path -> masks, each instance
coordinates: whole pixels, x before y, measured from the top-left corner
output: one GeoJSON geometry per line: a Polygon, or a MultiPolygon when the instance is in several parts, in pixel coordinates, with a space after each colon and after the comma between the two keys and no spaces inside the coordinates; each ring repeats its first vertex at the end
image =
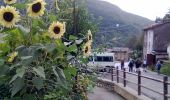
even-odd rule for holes
{"type": "Polygon", "coordinates": [[[89,93],[88,95],[88,99],[91,100],[126,100],[124,99],[117,94],[113,92],[115,91],[108,90],[104,88],[96,87],[94,89],[94,93],[89,93]]]}
{"type": "MultiPolygon", "coordinates": [[[[147,87],[155,90],[159,92],[163,92],[163,83],[161,83],[147,79],[143,78],[142,79],[141,81],[142,85],[147,86],[147,87]]],[[[157,93],[155,93],[151,91],[144,88],[141,88],[142,93],[145,95],[146,95],[154,100],[163,100],[163,96],[157,93]]],[[[163,80],[163,75],[158,75],[157,73],[149,71],[145,72],[140,73],[145,76],[148,76],[154,78],[163,80]]],[[[127,80],[130,81],[137,83],[137,76],[132,75],[128,74],[127,75],[127,80]]],[[[127,86],[131,87],[132,88],[137,91],[137,85],[133,84],[129,82],[127,82],[127,86]]],[[[111,79],[111,77],[110,73],[105,73],[101,76],[104,78],[111,79]]],[[[170,84],[168,87],[168,91],[170,92],[170,84]]],[[[114,77],[114,81],[116,81],[116,77],[114,77]]],[[[122,83],[122,80],[119,81],[122,83]]],[[[117,73],[115,72],[114,72],[115,74],[117,73]]],[[[169,80],[170,82],[170,77],[169,80]]],[[[119,65],[118,63],[117,65],[119,65]]],[[[169,98],[168,100],[170,100],[169,98]]],[[[122,73],[121,74],[122,76],[122,73]]]]}

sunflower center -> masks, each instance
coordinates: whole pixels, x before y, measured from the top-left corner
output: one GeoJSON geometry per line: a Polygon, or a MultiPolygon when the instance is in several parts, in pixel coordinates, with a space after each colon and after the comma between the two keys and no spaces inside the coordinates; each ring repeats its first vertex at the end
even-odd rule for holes
{"type": "Polygon", "coordinates": [[[92,36],[90,34],[89,39],[90,40],[92,40],[92,36]]]}
{"type": "Polygon", "coordinates": [[[60,28],[57,26],[53,28],[55,29],[53,30],[55,34],[59,34],[60,32],[60,28]]]}
{"type": "Polygon", "coordinates": [[[6,12],[3,14],[3,19],[4,17],[5,21],[10,22],[12,21],[14,17],[13,13],[10,12],[6,12]]]}
{"type": "Polygon", "coordinates": [[[41,3],[39,2],[32,5],[32,11],[36,13],[40,11],[41,9],[41,3]]]}
{"type": "Polygon", "coordinates": [[[88,51],[88,47],[85,48],[85,53],[89,52],[88,51]]]}

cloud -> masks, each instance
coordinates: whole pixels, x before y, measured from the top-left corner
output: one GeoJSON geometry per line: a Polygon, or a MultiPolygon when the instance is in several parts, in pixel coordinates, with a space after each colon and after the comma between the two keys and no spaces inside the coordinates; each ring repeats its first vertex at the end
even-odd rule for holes
{"type": "Polygon", "coordinates": [[[136,14],[150,19],[155,20],[156,16],[161,17],[163,17],[170,7],[169,2],[169,0],[103,0],[117,5],[122,9],[128,12],[136,14]]]}

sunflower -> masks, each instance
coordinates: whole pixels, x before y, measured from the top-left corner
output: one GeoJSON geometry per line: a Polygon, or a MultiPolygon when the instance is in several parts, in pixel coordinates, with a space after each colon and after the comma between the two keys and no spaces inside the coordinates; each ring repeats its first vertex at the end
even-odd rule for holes
{"type": "Polygon", "coordinates": [[[88,41],[91,41],[92,43],[92,35],[91,30],[88,30],[87,37],[88,41]]]}
{"type": "Polygon", "coordinates": [[[11,53],[8,59],[8,63],[9,61],[10,63],[13,62],[13,61],[18,54],[18,52],[15,52],[11,53]]]}
{"type": "Polygon", "coordinates": [[[59,39],[60,38],[64,35],[65,31],[65,22],[62,23],[58,22],[54,22],[50,25],[49,30],[50,36],[55,39],[59,39]]]}
{"type": "Polygon", "coordinates": [[[28,16],[33,17],[38,17],[43,15],[44,13],[46,3],[42,0],[36,0],[32,3],[28,4],[28,9],[27,10],[28,16]]]}
{"type": "Polygon", "coordinates": [[[88,56],[91,52],[91,44],[92,43],[88,42],[84,45],[83,50],[83,55],[88,56]]]}
{"type": "Polygon", "coordinates": [[[16,8],[9,6],[3,7],[3,5],[0,9],[0,24],[5,27],[9,28],[14,26],[16,22],[17,23],[20,19],[20,16],[18,11],[16,11],[16,8]]]}
{"type": "Polygon", "coordinates": [[[12,4],[16,3],[17,0],[4,0],[4,3],[8,4],[12,4]]]}

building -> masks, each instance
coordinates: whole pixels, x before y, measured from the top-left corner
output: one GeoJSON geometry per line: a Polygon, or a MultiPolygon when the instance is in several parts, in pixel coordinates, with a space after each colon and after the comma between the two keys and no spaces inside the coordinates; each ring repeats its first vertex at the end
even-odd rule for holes
{"type": "Polygon", "coordinates": [[[167,50],[169,60],[170,58],[170,45],[168,45],[167,50]]]}
{"type": "Polygon", "coordinates": [[[169,45],[170,41],[170,22],[163,22],[165,23],[161,23],[153,25],[144,29],[144,37],[143,54],[143,58],[146,59],[147,59],[148,64],[151,65],[156,63],[157,59],[168,59],[168,56],[167,49],[169,45]]]}
{"type": "Polygon", "coordinates": [[[124,60],[127,61],[129,60],[130,49],[125,47],[113,47],[115,48],[107,49],[107,52],[110,52],[115,54],[115,59],[118,61],[124,60]]]}

